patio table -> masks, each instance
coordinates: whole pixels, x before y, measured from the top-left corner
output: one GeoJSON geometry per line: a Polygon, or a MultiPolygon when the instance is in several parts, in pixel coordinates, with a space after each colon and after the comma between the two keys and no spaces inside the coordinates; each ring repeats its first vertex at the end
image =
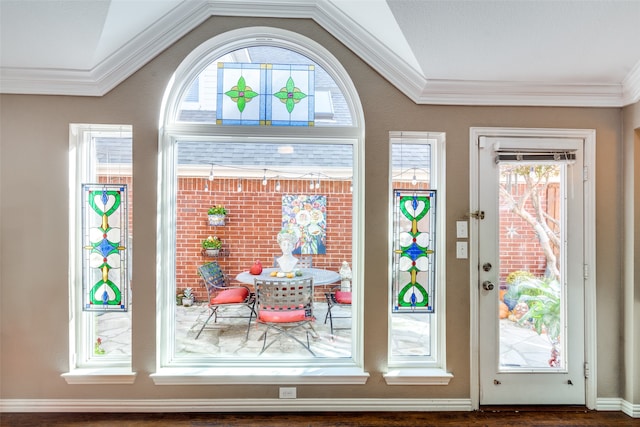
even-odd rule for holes
{"type": "MultiPolygon", "coordinates": [[[[273,267],[274,268],[264,268],[260,275],[254,275],[246,271],[240,273],[236,276],[236,280],[248,284],[255,284],[255,279],[266,280],[273,282],[284,282],[309,278],[310,276],[313,280],[313,286],[329,284],[340,281],[341,277],[340,274],[334,271],[315,268],[303,268],[293,270],[295,271],[300,271],[302,275],[291,278],[271,276],[271,272],[277,271],[281,269],[273,267]]],[[[318,332],[314,328],[313,324],[309,324],[314,338],[318,338],[319,336],[318,332]]],[[[262,339],[263,335],[258,339],[262,339]]]]}
{"type": "MultiPolygon", "coordinates": [[[[297,276],[293,279],[298,279],[308,277],[312,277],[314,286],[317,285],[322,285],[334,283],[341,280],[339,273],[329,270],[314,268],[302,268],[298,270],[302,273],[302,276],[297,276]]],[[[275,281],[283,281],[292,280],[291,278],[281,277],[273,277],[269,274],[274,271],[279,271],[279,268],[264,268],[260,275],[254,275],[245,270],[236,276],[236,280],[248,284],[254,284],[255,279],[261,279],[275,281]]]]}

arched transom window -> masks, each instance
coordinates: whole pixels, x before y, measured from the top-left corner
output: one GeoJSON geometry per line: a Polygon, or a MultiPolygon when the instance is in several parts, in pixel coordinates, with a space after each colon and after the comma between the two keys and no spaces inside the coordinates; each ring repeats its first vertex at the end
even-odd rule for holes
{"type": "Polygon", "coordinates": [[[362,369],[362,281],[362,205],[363,113],[350,77],[332,55],[316,43],[297,34],[271,28],[247,28],[222,34],[202,44],[183,61],[166,91],[159,145],[158,269],[157,273],[159,364],[155,380],[161,382],[167,370],[208,368],[197,377],[217,382],[229,372],[250,376],[248,369],[270,369],[271,374],[288,373],[294,365],[303,373],[336,368],[365,379],[362,369]],[[350,297],[351,303],[335,302],[336,292],[350,297]],[[282,245],[283,235],[292,236],[292,249],[282,245]],[[209,213],[225,214],[223,219],[210,219],[209,213]]]}

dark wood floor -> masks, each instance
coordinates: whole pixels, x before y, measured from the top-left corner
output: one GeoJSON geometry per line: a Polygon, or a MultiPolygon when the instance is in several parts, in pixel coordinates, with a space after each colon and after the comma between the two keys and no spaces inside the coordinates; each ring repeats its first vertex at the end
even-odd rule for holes
{"type": "Polygon", "coordinates": [[[0,413],[0,426],[15,427],[45,426],[49,427],[76,426],[102,427],[106,426],[129,427],[151,426],[158,427],[209,426],[289,427],[299,426],[314,427],[388,427],[405,426],[409,427],[436,426],[516,426],[520,427],[545,426],[640,426],[640,419],[634,419],[620,412],[598,412],[576,407],[535,407],[517,408],[502,407],[498,408],[485,408],[472,412],[372,412],[360,413],[356,412],[338,413],[323,412],[305,413],[256,413],[240,414],[218,413],[188,413],[144,414],[84,413],[80,414],[64,413],[0,413]]]}

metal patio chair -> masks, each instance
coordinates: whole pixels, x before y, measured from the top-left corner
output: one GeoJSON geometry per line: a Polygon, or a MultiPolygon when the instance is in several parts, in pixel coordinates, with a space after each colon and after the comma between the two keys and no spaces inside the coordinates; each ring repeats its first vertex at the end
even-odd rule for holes
{"type": "Polygon", "coordinates": [[[208,294],[208,303],[210,314],[195,338],[197,340],[213,316],[215,324],[218,318],[249,318],[246,336],[248,338],[251,322],[256,315],[255,308],[255,294],[246,286],[242,285],[234,286],[230,286],[228,278],[225,276],[220,267],[216,262],[209,262],[197,268],[202,278],[208,294]],[[249,310],[248,316],[232,315],[220,315],[220,307],[233,306],[246,306],[249,310]]]}
{"type": "Polygon", "coordinates": [[[349,282],[349,291],[343,290],[340,285],[332,287],[330,291],[325,293],[325,297],[327,302],[327,311],[324,322],[326,324],[329,319],[331,335],[334,335],[334,329],[350,329],[348,328],[334,328],[333,323],[333,318],[351,318],[352,293],[351,288],[351,282],[349,282]],[[349,315],[338,315],[334,314],[333,309],[337,306],[341,306],[349,309],[349,315]]]}
{"type": "Polygon", "coordinates": [[[299,279],[277,280],[255,279],[255,285],[257,296],[257,322],[268,326],[263,335],[263,347],[259,354],[261,354],[277,341],[286,336],[300,344],[315,357],[315,353],[310,349],[309,333],[311,330],[313,337],[317,336],[312,324],[316,320],[313,316],[313,279],[308,277],[299,279]],[[306,336],[306,342],[302,340],[295,334],[299,331],[303,331],[306,336]],[[269,331],[278,333],[268,344],[267,342],[269,331]]]}
{"type": "MultiPolygon", "coordinates": [[[[300,255],[302,256],[298,256],[297,255],[298,261],[295,266],[296,269],[303,268],[313,268],[312,255],[300,255]]],[[[277,260],[282,255],[274,255],[273,267],[279,267],[277,260]]]]}

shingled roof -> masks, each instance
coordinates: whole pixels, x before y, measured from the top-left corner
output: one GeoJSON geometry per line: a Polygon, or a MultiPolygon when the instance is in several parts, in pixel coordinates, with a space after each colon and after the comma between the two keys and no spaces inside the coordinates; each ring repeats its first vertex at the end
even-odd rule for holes
{"type": "MultiPolygon", "coordinates": [[[[292,153],[284,154],[277,150],[282,144],[223,142],[179,141],[178,146],[178,165],[209,165],[213,164],[223,166],[261,169],[266,168],[274,169],[278,167],[298,167],[302,170],[309,167],[340,168],[351,168],[353,164],[352,146],[344,144],[285,144],[293,148],[292,153]]],[[[124,138],[109,138],[101,137],[96,139],[96,150],[99,163],[124,164],[131,164],[131,140],[124,138]]],[[[393,149],[394,169],[425,168],[430,164],[431,153],[428,146],[422,145],[405,146],[402,152],[398,146],[394,144],[393,149]]]]}
{"type": "MultiPolygon", "coordinates": [[[[352,168],[354,163],[352,147],[346,144],[296,144],[289,140],[279,144],[259,143],[217,142],[179,140],[178,145],[178,165],[215,165],[248,169],[253,168],[257,170],[284,168],[289,170],[297,168],[303,173],[311,167],[318,169],[352,168]],[[286,155],[277,149],[284,144],[292,148],[286,155]]],[[[331,95],[333,116],[331,120],[319,120],[316,126],[333,126],[338,127],[349,126],[352,122],[347,103],[340,89],[332,77],[320,66],[301,54],[287,49],[270,46],[250,47],[243,51],[243,57],[249,56],[251,63],[314,64],[316,68],[315,79],[316,91],[328,91],[331,95]]],[[[130,141],[120,138],[98,138],[97,154],[99,163],[131,163],[130,141]]],[[[427,147],[420,145],[401,151],[393,149],[394,169],[423,168],[430,164],[430,153],[427,147]]],[[[215,123],[215,110],[190,110],[182,109],[180,113],[180,120],[186,122],[215,123]]]]}

